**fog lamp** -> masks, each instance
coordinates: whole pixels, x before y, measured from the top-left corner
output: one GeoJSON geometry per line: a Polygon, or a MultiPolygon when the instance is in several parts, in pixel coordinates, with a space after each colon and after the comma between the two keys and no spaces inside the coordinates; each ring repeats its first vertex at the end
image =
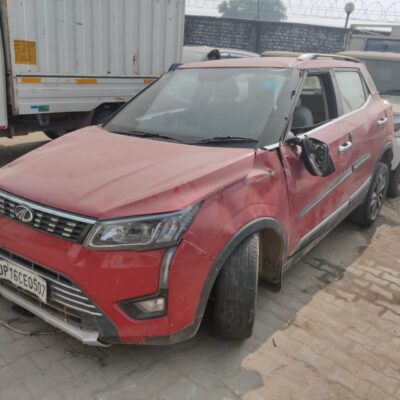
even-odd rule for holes
{"type": "Polygon", "coordinates": [[[148,300],[141,301],[136,303],[136,306],[140,309],[145,313],[156,313],[163,312],[165,308],[165,299],[162,297],[158,297],[160,298],[156,298],[148,300]]]}
{"type": "Polygon", "coordinates": [[[120,306],[123,311],[132,318],[137,319],[145,319],[161,317],[166,315],[166,298],[161,296],[150,298],[139,300],[134,300],[124,301],[120,303],[120,306]]]}

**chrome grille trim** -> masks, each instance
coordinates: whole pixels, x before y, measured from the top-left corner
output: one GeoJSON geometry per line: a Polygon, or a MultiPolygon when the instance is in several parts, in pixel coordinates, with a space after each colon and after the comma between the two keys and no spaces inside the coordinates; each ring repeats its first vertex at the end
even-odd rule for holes
{"type": "Polygon", "coordinates": [[[81,243],[89,231],[96,222],[96,219],[88,218],[40,205],[0,190],[0,214],[17,221],[27,226],[58,237],[76,242],[81,243]],[[34,215],[33,221],[29,223],[20,222],[15,215],[15,209],[16,205],[23,205],[29,207],[32,211],[34,215]]]}
{"type": "Polygon", "coordinates": [[[55,285],[52,288],[52,289],[57,291],[58,292],[63,293],[78,299],[84,300],[88,299],[87,298],[65,290],[60,288],[55,285]]]}
{"type": "Polygon", "coordinates": [[[41,211],[45,213],[50,214],[71,220],[85,223],[94,225],[96,223],[96,219],[81,216],[71,213],[65,212],[48,207],[40,205],[16,196],[10,194],[0,189],[0,198],[4,198],[11,201],[16,203],[20,203],[28,206],[37,211],[41,211]]]}
{"type": "Polygon", "coordinates": [[[101,317],[102,315],[101,313],[84,310],[80,307],[75,306],[62,301],[58,299],[54,299],[52,300],[68,308],[93,316],[101,317]]]}
{"type": "Polygon", "coordinates": [[[82,315],[88,315],[92,317],[102,317],[103,315],[85,294],[72,282],[63,276],[40,265],[0,248],[0,257],[20,267],[32,271],[47,281],[49,294],[46,304],[41,303],[39,299],[23,290],[16,287],[7,281],[1,283],[13,288],[17,293],[22,293],[25,297],[31,297],[38,304],[52,308],[65,317],[70,316],[78,318],[82,315]],[[76,313],[77,310],[80,314],[76,313]]]}

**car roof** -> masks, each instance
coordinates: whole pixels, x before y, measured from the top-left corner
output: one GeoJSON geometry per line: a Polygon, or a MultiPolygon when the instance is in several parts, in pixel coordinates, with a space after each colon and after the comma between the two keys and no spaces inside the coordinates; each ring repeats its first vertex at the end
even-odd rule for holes
{"type": "Polygon", "coordinates": [[[347,51],[338,53],[340,55],[350,56],[353,57],[363,59],[383,60],[388,61],[400,61],[400,53],[387,52],[365,51],[347,51]]]}
{"type": "Polygon", "coordinates": [[[230,59],[190,63],[181,65],[178,69],[217,68],[296,68],[301,70],[314,69],[339,68],[355,68],[360,69],[363,64],[359,62],[334,59],[326,57],[327,58],[310,59],[302,60],[296,57],[260,57],[258,58],[252,58],[230,59]]]}

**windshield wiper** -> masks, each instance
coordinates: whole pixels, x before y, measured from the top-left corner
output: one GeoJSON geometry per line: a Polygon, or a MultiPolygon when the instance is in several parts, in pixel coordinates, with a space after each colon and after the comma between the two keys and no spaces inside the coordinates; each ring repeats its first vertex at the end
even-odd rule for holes
{"type": "Polygon", "coordinates": [[[138,130],[130,130],[132,131],[124,132],[115,132],[121,134],[134,136],[144,138],[153,138],[160,139],[169,140],[181,143],[185,143],[185,142],[179,139],[170,136],[157,133],[144,131],[138,130]]]}
{"type": "Polygon", "coordinates": [[[204,139],[195,142],[192,144],[204,144],[233,143],[258,143],[258,140],[256,139],[244,137],[228,136],[223,136],[219,137],[216,137],[204,139]]]}

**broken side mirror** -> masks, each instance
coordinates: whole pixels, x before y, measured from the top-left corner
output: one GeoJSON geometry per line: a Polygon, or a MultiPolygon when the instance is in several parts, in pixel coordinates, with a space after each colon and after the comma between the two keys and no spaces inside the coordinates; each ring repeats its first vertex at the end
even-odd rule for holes
{"type": "Polygon", "coordinates": [[[335,172],[335,166],[329,152],[329,146],[325,143],[317,139],[306,136],[302,138],[295,137],[289,141],[300,146],[302,150],[301,157],[304,164],[309,173],[314,176],[327,177],[335,172]]]}
{"type": "Polygon", "coordinates": [[[329,152],[329,146],[325,143],[313,138],[305,137],[301,139],[302,157],[303,162],[306,168],[311,175],[323,177],[329,176],[335,172],[335,167],[332,159],[329,152]]]}

